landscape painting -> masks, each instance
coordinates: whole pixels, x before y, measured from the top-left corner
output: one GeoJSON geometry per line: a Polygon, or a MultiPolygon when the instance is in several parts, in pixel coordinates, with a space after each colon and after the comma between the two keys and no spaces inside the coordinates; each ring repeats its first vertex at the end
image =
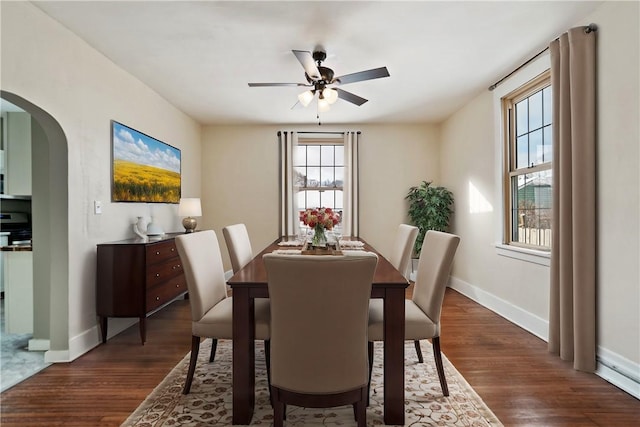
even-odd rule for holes
{"type": "Polygon", "coordinates": [[[129,127],[115,121],[111,121],[112,159],[112,202],[174,203],[179,203],[181,192],[181,151],[176,148],[129,127]]]}

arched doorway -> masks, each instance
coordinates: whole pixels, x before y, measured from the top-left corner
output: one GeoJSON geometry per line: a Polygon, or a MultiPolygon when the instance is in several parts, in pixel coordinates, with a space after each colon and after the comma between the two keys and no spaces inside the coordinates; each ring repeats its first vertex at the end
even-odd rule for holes
{"type": "Polygon", "coordinates": [[[33,139],[32,158],[37,172],[33,174],[32,187],[32,216],[34,243],[33,248],[34,292],[34,339],[48,344],[49,349],[45,355],[45,360],[53,362],[67,359],[69,351],[69,293],[68,192],[68,146],[66,137],[59,123],[48,112],[12,92],[0,91],[0,97],[26,111],[39,125],[42,135],[33,139]]]}

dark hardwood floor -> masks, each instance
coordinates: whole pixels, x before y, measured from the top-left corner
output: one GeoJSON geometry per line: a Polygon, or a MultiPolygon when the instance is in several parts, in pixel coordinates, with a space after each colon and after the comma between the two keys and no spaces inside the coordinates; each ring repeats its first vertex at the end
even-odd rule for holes
{"type": "MultiPolygon", "coordinates": [[[[574,371],[570,364],[548,354],[546,343],[465,297],[448,289],[443,309],[441,346],[444,353],[498,417],[507,426],[640,426],[640,401],[594,375],[574,371]]],[[[1,394],[1,426],[119,426],[190,349],[190,312],[187,300],[179,300],[151,316],[147,322],[147,344],[140,345],[137,324],[71,363],[54,365],[1,394]]]]}

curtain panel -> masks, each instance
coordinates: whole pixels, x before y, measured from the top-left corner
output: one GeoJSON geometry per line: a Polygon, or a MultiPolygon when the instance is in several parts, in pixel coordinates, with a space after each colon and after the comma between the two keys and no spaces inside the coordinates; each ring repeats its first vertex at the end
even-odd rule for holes
{"type": "Polygon", "coordinates": [[[345,169],[343,189],[344,199],[344,208],[342,222],[342,232],[344,236],[350,236],[359,237],[359,199],[358,160],[360,132],[345,132],[344,137],[345,169]]]}
{"type": "Polygon", "coordinates": [[[572,361],[575,370],[594,372],[596,367],[596,138],[596,32],[590,27],[580,27],[572,29],[550,44],[553,123],[553,205],[549,331],[549,351],[560,356],[563,360],[572,361]]]}
{"type": "Polygon", "coordinates": [[[279,178],[280,192],[280,215],[279,236],[294,236],[298,234],[299,222],[298,210],[296,204],[296,193],[294,185],[294,168],[293,164],[294,152],[298,143],[298,132],[284,131],[278,132],[280,164],[279,166],[280,174],[279,178]]]}

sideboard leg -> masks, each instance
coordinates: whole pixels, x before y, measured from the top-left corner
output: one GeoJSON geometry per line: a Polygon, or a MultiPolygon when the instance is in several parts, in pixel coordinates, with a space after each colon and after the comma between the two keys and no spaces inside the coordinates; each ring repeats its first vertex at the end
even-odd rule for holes
{"type": "Polygon", "coordinates": [[[140,333],[141,341],[142,345],[144,345],[146,341],[146,330],[145,323],[146,317],[140,317],[139,328],[140,326],[140,333]]]}
{"type": "Polygon", "coordinates": [[[100,326],[102,338],[102,343],[105,344],[107,340],[107,334],[108,318],[107,316],[104,316],[100,317],[100,326]]]}

